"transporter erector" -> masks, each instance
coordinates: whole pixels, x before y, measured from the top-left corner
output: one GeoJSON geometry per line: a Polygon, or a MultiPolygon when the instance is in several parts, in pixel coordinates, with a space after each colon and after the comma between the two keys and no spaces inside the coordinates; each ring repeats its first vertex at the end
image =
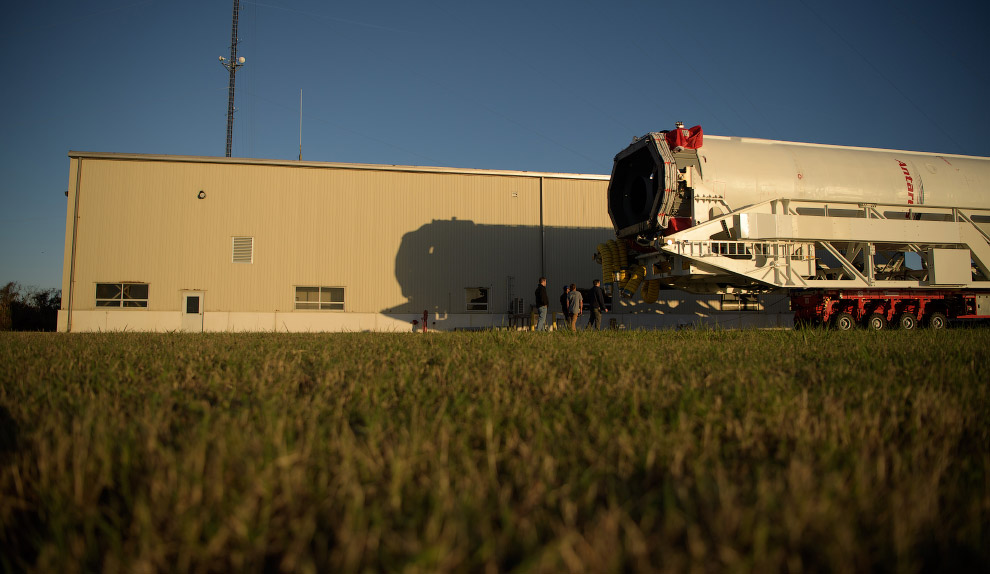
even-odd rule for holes
{"type": "Polygon", "coordinates": [[[656,302],[662,288],[723,295],[724,310],[749,309],[758,293],[783,290],[790,294],[796,325],[823,324],[846,330],[861,324],[877,330],[895,326],[909,330],[921,324],[943,329],[949,319],[990,318],[990,158],[704,135],[699,125],[689,129],[679,123],[674,130],[647,133],[616,155],[608,189],[608,209],[617,239],[598,246],[605,282],[618,281],[623,296],[632,297],[641,285],[646,303],[656,302]]]}

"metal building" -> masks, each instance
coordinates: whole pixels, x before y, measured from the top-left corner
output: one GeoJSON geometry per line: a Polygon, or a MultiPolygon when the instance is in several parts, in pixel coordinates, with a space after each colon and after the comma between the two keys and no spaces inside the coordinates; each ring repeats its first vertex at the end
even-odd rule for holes
{"type": "MultiPolygon", "coordinates": [[[[509,325],[528,315],[538,277],[547,276],[552,307],[565,282],[588,287],[602,269],[592,258],[598,244],[615,236],[605,202],[608,176],[204,157],[71,152],[59,331],[133,330],[140,331],[406,331],[426,314],[429,329],[447,330],[509,325]]],[[[634,303],[618,305],[611,318],[628,327],[684,323],[710,314],[710,301],[679,295],[649,309],[634,303]],[[664,316],[679,307],[680,316],[664,316]]],[[[753,321],[724,316],[728,324],[753,321]]]]}

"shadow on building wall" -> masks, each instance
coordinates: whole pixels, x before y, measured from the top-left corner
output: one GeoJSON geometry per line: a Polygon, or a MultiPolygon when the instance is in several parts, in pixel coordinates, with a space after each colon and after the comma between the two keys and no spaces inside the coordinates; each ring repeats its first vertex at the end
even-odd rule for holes
{"type": "Polygon", "coordinates": [[[395,275],[407,302],[382,310],[386,314],[431,313],[511,313],[513,299],[523,299],[523,312],[528,312],[539,276],[548,276],[548,294],[554,304],[561,285],[572,282],[590,287],[592,279],[600,277],[601,267],[592,259],[598,244],[614,236],[611,229],[492,225],[456,219],[435,220],[403,236],[395,261],[395,275]],[[487,312],[478,298],[481,294],[487,295],[487,312]]]}
{"type": "MultiPolygon", "coordinates": [[[[593,279],[601,277],[601,267],[593,258],[598,244],[614,237],[612,229],[545,227],[476,224],[472,221],[455,219],[433,221],[404,235],[395,258],[395,274],[406,302],[381,310],[385,315],[405,315],[427,313],[442,322],[445,314],[510,314],[517,310],[512,307],[513,299],[521,299],[521,312],[529,312],[538,278],[545,274],[551,311],[560,311],[559,297],[565,284],[575,283],[583,290],[591,287],[593,279]]],[[[720,316],[720,296],[690,294],[679,290],[663,289],[656,304],[644,304],[641,291],[631,299],[613,299],[611,318],[621,315],[668,315],[707,317],[720,316]]],[[[786,308],[786,296],[764,296],[765,311],[780,312],[781,304],[786,308]]]]}

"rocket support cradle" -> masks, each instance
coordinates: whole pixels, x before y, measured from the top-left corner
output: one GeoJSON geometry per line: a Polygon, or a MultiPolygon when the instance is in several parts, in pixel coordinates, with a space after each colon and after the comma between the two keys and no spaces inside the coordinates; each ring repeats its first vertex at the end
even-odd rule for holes
{"type": "Polygon", "coordinates": [[[641,252],[638,259],[647,269],[647,278],[688,291],[711,293],[798,288],[936,287],[944,285],[990,288],[990,158],[707,136],[697,149],[669,148],[665,131],[642,137],[616,156],[608,191],[609,213],[618,238],[641,252]],[[917,253],[929,273],[917,274],[903,264],[904,253],[917,253]],[[962,249],[970,251],[977,273],[960,263],[962,249]],[[663,262],[665,271],[656,272],[651,264],[663,262]]]}
{"type": "MultiPolygon", "coordinates": [[[[608,190],[608,210],[617,236],[630,250],[629,266],[646,270],[645,280],[695,293],[754,293],[783,290],[795,295],[815,292],[860,293],[895,289],[904,297],[917,290],[952,294],[960,290],[986,298],[990,288],[990,158],[701,135],[700,127],[692,128],[690,139],[680,125],[676,131],[647,133],[616,155],[608,190]]],[[[967,309],[963,315],[980,315],[967,309]]]]}

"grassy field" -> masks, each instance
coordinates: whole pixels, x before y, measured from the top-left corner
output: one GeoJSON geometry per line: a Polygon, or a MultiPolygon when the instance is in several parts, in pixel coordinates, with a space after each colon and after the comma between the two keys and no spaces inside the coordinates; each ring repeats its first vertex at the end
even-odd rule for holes
{"type": "Polygon", "coordinates": [[[972,329],[940,332],[720,331],[561,333],[504,332],[415,334],[0,334],[0,570],[48,572],[503,572],[672,572],[987,571],[990,561],[990,330],[972,329]]]}

